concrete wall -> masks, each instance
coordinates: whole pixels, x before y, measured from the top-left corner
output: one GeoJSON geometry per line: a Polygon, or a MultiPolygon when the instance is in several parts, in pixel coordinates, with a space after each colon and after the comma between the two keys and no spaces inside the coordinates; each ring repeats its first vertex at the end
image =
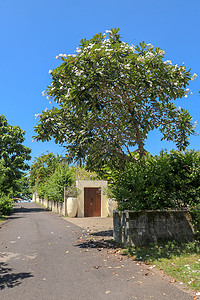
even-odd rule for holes
{"type": "MultiPolygon", "coordinates": [[[[113,209],[117,209],[117,205],[116,202],[111,199],[107,199],[107,181],[101,180],[78,180],[77,182],[76,180],[76,185],[78,192],[77,200],[78,202],[78,210],[77,217],[84,217],[84,189],[85,187],[100,188],[101,190],[101,217],[113,216],[113,209]]],[[[53,201],[49,201],[44,199],[39,199],[36,193],[33,193],[33,201],[40,203],[54,212],[57,213],[64,215],[67,215],[67,199],[62,203],[58,203],[53,201]]]]}
{"type": "Polygon", "coordinates": [[[115,209],[116,211],[118,206],[117,202],[110,198],[108,198],[108,216],[113,217],[113,212],[115,209]]]}
{"type": "Polygon", "coordinates": [[[77,216],[80,217],[84,217],[84,188],[90,187],[95,188],[101,188],[101,217],[107,217],[108,215],[108,201],[106,192],[107,188],[107,181],[93,180],[90,181],[86,180],[79,180],[75,182],[78,189],[78,194],[77,198],[78,202],[78,211],[77,216]]]}
{"type": "Polygon", "coordinates": [[[175,240],[181,242],[194,240],[194,230],[190,222],[189,215],[186,211],[140,211],[142,212],[127,211],[121,212],[116,210],[113,214],[114,236],[115,241],[122,244],[129,245],[142,246],[150,243],[165,242],[171,240],[175,240]]]}
{"type": "Polygon", "coordinates": [[[33,192],[32,199],[33,202],[36,202],[36,192],[33,192]]]}
{"type": "Polygon", "coordinates": [[[37,202],[41,204],[50,210],[54,212],[65,216],[66,214],[67,216],[67,208],[66,210],[67,204],[67,200],[63,201],[65,202],[60,203],[53,201],[52,201],[45,199],[39,199],[39,198],[36,194],[36,192],[34,196],[33,194],[33,200],[35,200],[37,202]]]}

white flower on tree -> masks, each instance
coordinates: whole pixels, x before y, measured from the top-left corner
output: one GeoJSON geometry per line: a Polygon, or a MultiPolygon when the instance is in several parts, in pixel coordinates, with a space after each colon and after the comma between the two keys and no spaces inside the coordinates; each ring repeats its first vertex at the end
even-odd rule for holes
{"type": "Polygon", "coordinates": [[[58,104],[58,108],[54,107],[47,112],[53,117],[55,126],[52,128],[46,124],[46,114],[41,114],[39,122],[35,129],[37,140],[49,140],[52,136],[57,143],[63,144],[64,139],[69,158],[87,158],[90,165],[107,161],[120,165],[126,161],[134,159],[130,153],[130,147],[137,147],[140,158],[144,156],[144,146],[150,130],[158,129],[166,140],[175,142],[179,150],[185,149],[189,143],[188,138],[194,131],[191,115],[184,109],[177,109],[174,103],[176,99],[180,99],[189,95],[188,85],[190,80],[194,80],[197,75],[192,75],[185,67],[172,64],[171,60],[164,60],[165,52],[164,50],[142,42],[138,45],[131,45],[121,40],[119,30],[115,28],[96,35],[90,40],[83,39],[76,49],[76,54],[59,54],[56,58],[61,59],[61,65],[52,71],[52,84],[47,89],[47,95],[58,104]],[[56,127],[57,122],[62,124],[62,131],[56,127]]]}
{"type": "Polygon", "coordinates": [[[191,78],[192,82],[193,81],[196,79],[197,75],[195,72],[191,78]]]}

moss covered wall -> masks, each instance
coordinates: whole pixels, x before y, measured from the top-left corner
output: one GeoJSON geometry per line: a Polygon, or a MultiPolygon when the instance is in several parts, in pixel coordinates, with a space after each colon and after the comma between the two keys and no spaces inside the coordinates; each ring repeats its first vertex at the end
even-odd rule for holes
{"type": "Polygon", "coordinates": [[[171,211],[140,211],[142,212],[126,211],[122,212],[118,211],[114,211],[113,216],[114,234],[114,238],[116,242],[125,244],[126,245],[131,245],[140,246],[152,243],[165,242],[171,240],[175,240],[180,242],[187,241],[194,241],[194,231],[192,226],[190,222],[189,214],[185,211],[171,211]]]}

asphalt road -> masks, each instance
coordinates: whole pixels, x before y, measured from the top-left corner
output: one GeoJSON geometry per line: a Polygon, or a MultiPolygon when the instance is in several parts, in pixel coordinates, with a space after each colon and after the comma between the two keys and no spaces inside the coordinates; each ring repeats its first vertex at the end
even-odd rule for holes
{"type": "Polygon", "coordinates": [[[102,236],[107,234],[109,239],[110,232],[106,233],[92,233],[64,220],[59,216],[51,212],[47,211],[35,203],[15,204],[15,212],[5,224],[0,224],[0,299],[3,300],[67,300],[98,300],[103,299],[121,300],[136,299],[140,300],[157,299],[173,299],[182,300],[195,299],[192,295],[185,292],[172,283],[154,273],[153,269],[149,269],[120,254],[117,250],[112,247],[108,240],[104,240],[102,236]],[[19,208],[23,206],[23,211],[19,208]]]}

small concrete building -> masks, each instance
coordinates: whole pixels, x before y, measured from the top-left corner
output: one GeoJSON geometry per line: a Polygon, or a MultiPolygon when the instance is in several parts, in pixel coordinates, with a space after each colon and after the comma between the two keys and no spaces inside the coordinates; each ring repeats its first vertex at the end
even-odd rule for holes
{"type": "Polygon", "coordinates": [[[78,194],[77,198],[78,204],[78,208],[77,217],[107,217],[108,215],[108,208],[107,187],[107,181],[103,180],[90,180],[92,181],[84,180],[80,180],[76,181],[76,186],[78,190],[78,194]]]}
{"type": "Polygon", "coordinates": [[[46,207],[55,212],[72,217],[102,217],[113,216],[113,210],[117,209],[117,203],[108,197],[107,192],[107,181],[103,180],[77,180],[76,183],[77,193],[76,197],[64,196],[66,201],[58,203],[57,202],[44,199],[38,199],[36,192],[33,193],[33,197],[32,202],[38,202],[42,204],[46,207]]]}

